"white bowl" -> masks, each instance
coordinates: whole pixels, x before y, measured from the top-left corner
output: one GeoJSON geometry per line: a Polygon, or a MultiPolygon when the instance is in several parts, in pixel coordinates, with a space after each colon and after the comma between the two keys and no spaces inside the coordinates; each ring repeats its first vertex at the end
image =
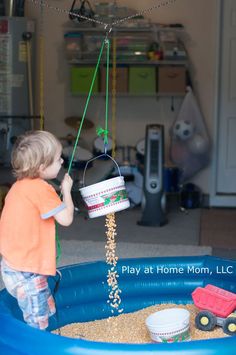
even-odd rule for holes
{"type": "Polygon", "coordinates": [[[187,310],[180,308],[171,308],[156,312],[147,317],[146,322],[145,322],[150,334],[151,339],[155,342],[177,342],[186,340],[190,340],[189,322],[190,318],[190,314],[187,310]]]}

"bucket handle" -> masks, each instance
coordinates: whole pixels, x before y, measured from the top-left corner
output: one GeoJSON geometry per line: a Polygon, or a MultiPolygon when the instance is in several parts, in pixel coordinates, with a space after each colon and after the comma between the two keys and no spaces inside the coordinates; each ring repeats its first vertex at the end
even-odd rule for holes
{"type": "Polygon", "coordinates": [[[85,174],[89,163],[93,161],[102,157],[106,157],[105,156],[109,158],[113,161],[117,168],[119,175],[120,177],[121,175],[120,169],[118,163],[115,161],[116,160],[109,155],[110,154],[104,153],[100,155],[90,159],[90,160],[87,161],[85,166],[82,179],[82,184],[84,188],[85,186],[85,174]]]}

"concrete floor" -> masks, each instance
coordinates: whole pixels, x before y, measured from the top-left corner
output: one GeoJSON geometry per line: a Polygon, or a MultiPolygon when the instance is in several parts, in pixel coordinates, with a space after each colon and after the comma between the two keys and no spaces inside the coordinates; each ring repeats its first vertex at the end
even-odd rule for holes
{"type": "MultiPolygon", "coordinates": [[[[172,208],[167,214],[168,221],[167,224],[161,227],[151,227],[141,226],[137,224],[142,215],[142,211],[140,207],[136,207],[131,209],[121,211],[116,214],[117,233],[120,241],[123,241],[135,243],[143,243],[174,244],[199,245],[199,231],[200,209],[191,210],[186,214],[176,208],[172,208]]],[[[60,236],[64,239],[73,239],[99,241],[104,241],[105,219],[103,216],[98,218],[89,219],[85,219],[86,214],[83,210],[82,212],[76,213],[73,224],[68,228],[59,227],[60,236]]]]}
{"type": "MultiPolygon", "coordinates": [[[[137,223],[140,219],[142,215],[141,207],[137,207],[127,210],[122,211],[116,214],[117,232],[119,237],[119,241],[137,243],[164,244],[199,245],[200,235],[200,225],[201,209],[190,209],[187,213],[180,211],[178,200],[178,196],[167,196],[167,224],[161,227],[149,227],[139,226],[137,223]]],[[[71,239],[98,241],[104,241],[104,232],[105,228],[104,223],[104,218],[86,219],[87,214],[80,205],[81,200],[78,202],[79,212],[76,212],[73,224],[68,228],[59,227],[59,234],[62,239],[71,239]]],[[[212,255],[232,259],[236,259],[236,254],[235,250],[223,249],[217,249],[213,248],[212,255]]],[[[11,183],[15,180],[9,169],[0,167],[0,184],[11,183]]]]}

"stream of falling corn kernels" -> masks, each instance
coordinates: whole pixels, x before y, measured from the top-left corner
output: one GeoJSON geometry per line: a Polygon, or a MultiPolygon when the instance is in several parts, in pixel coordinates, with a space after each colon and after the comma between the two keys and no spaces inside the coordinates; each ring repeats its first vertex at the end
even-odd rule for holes
{"type": "Polygon", "coordinates": [[[107,282],[109,289],[108,303],[110,304],[111,308],[111,313],[113,314],[115,309],[120,314],[124,309],[120,309],[121,297],[120,298],[121,291],[118,284],[118,278],[119,276],[116,269],[116,266],[118,259],[116,255],[116,243],[115,238],[117,233],[116,232],[115,213],[107,214],[105,222],[107,239],[105,248],[106,250],[106,263],[111,266],[108,271],[107,278],[107,282]]]}

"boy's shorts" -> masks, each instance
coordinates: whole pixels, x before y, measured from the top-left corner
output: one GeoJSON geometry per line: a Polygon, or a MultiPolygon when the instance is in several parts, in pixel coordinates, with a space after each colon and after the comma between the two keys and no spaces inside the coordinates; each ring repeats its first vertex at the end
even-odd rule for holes
{"type": "Polygon", "coordinates": [[[1,262],[1,270],[2,276],[5,286],[7,290],[12,296],[16,298],[21,309],[23,313],[23,317],[26,323],[31,326],[37,328],[42,329],[46,329],[48,326],[48,318],[56,312],[54,300],[51,294],[48,284],[47,280],[47,276],[37,274],[29,272],[25,272],[17,271],[9,267],[3,259],[1,262]]]}

